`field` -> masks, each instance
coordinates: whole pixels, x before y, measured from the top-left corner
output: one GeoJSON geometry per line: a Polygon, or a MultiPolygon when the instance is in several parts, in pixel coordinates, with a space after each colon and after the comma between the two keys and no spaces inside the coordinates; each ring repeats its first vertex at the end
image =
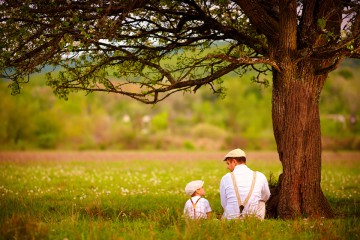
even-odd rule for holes
{"type": "MultiPolygon", "coordinates": [[[[53,152],[0,152],[0,239],[169,239],[360,239],[360,152],[323,153],[322,188],[336,215],[335,219],[313,219],[301,218],[293,220],[267,219],[261,222],[253,219],[242,221],[226,221],[220,220],[222,212],[218,190],[220,179],[228,171],[221,160],[224,153],[218,152],[53,152]],[[184,192],[185,183],[199,178],[205,181],[206,196],[213,210],[212,219],[204,221],[188,221],[183,218],[182,213],[187,197],[184,192]]],[[[248,167],[262,172],[269,178],[271,174],[277,177],[281,172],[281,167],[275,152],[248,152],[248,167]]]]}

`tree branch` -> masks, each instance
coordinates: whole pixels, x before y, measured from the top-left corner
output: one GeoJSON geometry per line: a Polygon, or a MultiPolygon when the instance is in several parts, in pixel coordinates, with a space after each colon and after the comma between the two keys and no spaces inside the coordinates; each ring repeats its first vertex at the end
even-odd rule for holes
{"type": "Polygon", "coordinates": [[[273,60],[269,58],[263,57],[241,57],[237,58],[233,57],[223,54],[210,54],[206,57],[209,58],[218,58],[224,60],[228,62],[240,64],[247,64],[251,65],[258,64],[267,64],[271,66],[278,71],[281,72],[281,69],[277,63],[273,60]]]}
{"type": "MultiPolygon", "coordinates": [[[[261,4],[259,0],[236,0],[233,2],[236,2],[241,8],[244,12],[246,16],[250,19],[250,21],[254,26],[260,33],[265,35],[269,40],[275,41],[279,36],[279,25],[276,19],[268,14],[268,13],[261,4]]],[[[274,5],[275,8],[279,6],[274,5]]],[[[272,1],[275,3],[278,1],[272,1]]]]}
{"type": "Polygon", "coordinates": [[[315,72],[316,75],[321,75],[326,74],[338,68],[338,67],[341,62],[345,57],[343,54],[342,56],[341,56],[336,59],[335,59],[334,63],[329,66],[328,67],[317,70],[315,72]]]}

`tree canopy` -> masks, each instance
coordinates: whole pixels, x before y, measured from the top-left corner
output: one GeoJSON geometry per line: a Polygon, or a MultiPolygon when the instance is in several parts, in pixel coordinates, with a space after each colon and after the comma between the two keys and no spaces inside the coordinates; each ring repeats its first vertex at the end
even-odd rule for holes
{"type": "MultiPolygon", "coordinates": [[[[283,67],[276,55],[269,50],[269,45],[278,41],[281,33],[280,21],[285,10],[290,6],[295,10],[287,17],[296,19],[297,24],[293,30],[297,36],[296,48],[290,50],[292,61],[298,61],[303,58],[330,59],[328,66],[319,66],[316,70],[319,74],[333,70],[344,57],[359,57],[359,1],[336,1],[332,0],[320,1],[273,1],[250,0],[234,1],[222,0],[208,1],[188,0],[184,1],[154,0],[83,1],[59,0],[47,1],[43,0],[23,1],[14,0],[8,1],[4,0],[0,2],[1,50],[1,77],[11,79],[13,93],[20,92],[20,85],[28,80],[28,75],[50,65],[62,68],[58,74],[48,75],[48,83],[60,97],[65,97],[72,90],[101,91],[120,93],[147,103],[154,103],[163,99],[173,92],[188,90],[196,91],[201,86],[208,85],[216,92],[221,92],[221,77],[230,72],[237,71],[240,75],[249,67],[265,74],[272,68],[281,71],[283,67]],[[216,50],[211,53],[207,51],[209,46],[217,46],[216,50]],[[177,64],[168,64],[173,58],[177,58],[177,64]],[[140,85],[135,88],[131,85],[140,85]]],[[[264,80],[259,77],[258,81],[264,80]]]]}

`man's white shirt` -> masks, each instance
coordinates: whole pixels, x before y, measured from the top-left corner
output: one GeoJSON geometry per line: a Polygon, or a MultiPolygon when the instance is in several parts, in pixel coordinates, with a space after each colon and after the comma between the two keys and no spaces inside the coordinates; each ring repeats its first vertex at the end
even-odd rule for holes
{"type": "MultiPolygon", "coordinates": [[[[220,192],[221,204],[224,210],[223,218],[230,219],[236,219],[240,217],[240,212],[238,202],[234,188],[233,182],[231,177],[231,173],[228,173],[222,177],[220,184],[220,192]]],[[[258,206],[260,200],[266,202],[270,196],[270,192],[267,180],[264,174],[260,172],[256,172],[256,180],[252,194],[248,202],[244,208],[242,212],[243,215],[261,215],[258,211],[258,206]]],[[[252,182],[253,176],[253,171],[244,164],[236,166],[233,172],[235,176],[241,201],[244,202],[250,190],[252,182]]]]}

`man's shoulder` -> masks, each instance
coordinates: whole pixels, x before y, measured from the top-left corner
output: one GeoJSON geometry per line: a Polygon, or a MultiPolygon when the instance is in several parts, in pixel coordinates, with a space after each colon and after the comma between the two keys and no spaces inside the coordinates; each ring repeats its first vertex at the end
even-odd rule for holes
{"type": "Polygon", "coordinates": [[[259,178],[267,180],[266,176],[261,172],[257,171],[256,172],[257,178],[259,178]]]}
{"type": "Polygon", "coordinates": [[[224,184],[224,183],[229,181],[231,178],[231,173],[227,173],[224,175],[223,176],[221,179],[220,184],[224,184]]]}
{"type": "Polygon", "coordinates": [[[261,172],[259,171],[255,171],[257,175],[259,175],[265,177],[265,175],[261,172]]]}
{"type": "Polygon", "coordinates": [[[228,178],[232,177],[229,175],[231,175],[230,171],[228,174],[227,172],[224,176],[223,174],[222,180],[228,178]]]}

